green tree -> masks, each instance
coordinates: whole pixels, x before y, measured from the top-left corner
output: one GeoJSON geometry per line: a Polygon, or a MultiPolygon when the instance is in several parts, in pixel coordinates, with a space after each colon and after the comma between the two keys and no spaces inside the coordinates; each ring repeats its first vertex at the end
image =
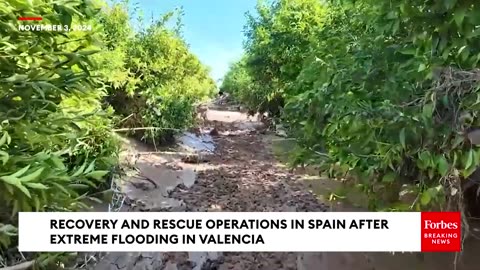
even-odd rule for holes
{"type": "Polygon", "coordinates": [[[90,24],[100,10],[99,4],[92,1],[60,1],[39,0],[35,1],[4,1],[0,3],[0,34],[1,38],[0,53],[0,135],[0,256],[7,256],[9,248],[14,247],[17,240],[11,236],[16,234],[17,215],[18,211],[71,211],[85,207],[80,195],[97,188],[105,182],[104,178],[116,161],[118,145],[111,131],[112,127],[109,112],[101,109],[101,100],[105,93],[100,80],[91,75],[97,67],[91,60],[97,38],[95,31],[77,32],[20,31],[17,16],[42,16],[44,24],[59,25],[69,25],[73,22],[81,24],[90,24]]]}
{"type": "Polygon", "coordinates": [[[300,71],[306,54],[310,49],[310,40],[317,29],[321,26],[324,15],[324,6],[320,1],[314,0],[281,0],[273,2],[270,6],[263,2],[259,2],[257,6],[258,16],[249,15],[246,30],[247,41],[245,45],[247,55],[248,69],[257,87],[257,97],[261,97],[255,105],[259,112],[268,112],[277,117],[283,104],[283,100],[288,91],[289,87],[300,71]]]}
{"type": "Polygon", "coordinates": [[[446,194],[455,202],[461,202],[455,195],[478,165],[480,152],[465,139],[465,133],[479,125],[477,113],[477,68],[480,57],[478,31],[480,8],[477,2],[467,0],[430,2],[410,0],[398,1],[350,1],[330,0],[323,4],[317,1],[278,1],[270,6],[259,4],[257,17],[251,17],[247,25],[246,62],[240,66],[249,72],[255,87],[246,87],[243,80],[235,79],[234,74],[240,74],[238,65],[233,67],[226,77],[229,88],[238,92],[255,93],[242,102],[253,102],[259,108],[272,101],[272,97],[280,95],[288,101],[282,116],[292,135],[297,138],[302,149],[297,156],[299,162],[322,163],[331,176],[352,179],[371,197],[371,208],[388,207],[404,210],[410,209],[411,204],[398,204],[398,192],[402,189],[414,190],[419,197],[413,205],[416,209],[428,208],[433,204],[442,204],[446,194]]]}

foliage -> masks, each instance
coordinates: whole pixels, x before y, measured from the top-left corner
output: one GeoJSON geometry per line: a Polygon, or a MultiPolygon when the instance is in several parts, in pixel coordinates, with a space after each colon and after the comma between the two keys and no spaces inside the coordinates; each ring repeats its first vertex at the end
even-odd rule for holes
{"type": "Polygon", "coordinates": [[[322,25],[322,21],[324,9],[320,2],[316,0],[282,0],[273,2],[270,6],[260,1],[257,7],[258,16],[249,15],[246,30],[247,41],[245,46],[246,50],[246,61],[249,67],[249,73],[257,87],[256,94],[251,96],[255,98],[251,100],[256,110],[262,113],[267,111],[274,116],[278,116],[279,110],[283,105],[283,97],[289,86],[300,70],[305,54],[309,49],[309,41],[315,30],[322,25]]]}
{"type": "MultiPolygon", "coordinates": [[[[125,34],[125,44],[114,49],[122,49],[123,64],[119,66],[122,76],[120,82],[111,84],[109,101],[118,113],[127,119],[121,123],[122,127],[130,128],[147,127],[155,127],[160,129],[137,132],[143,139],[151,139],[162,142],[171,140],[175,130],[180,130],[191,125],[194,119],[194,103],[202,101],[212,95],[215,88],[215,82],[208,76],[209,70],[201,64],[197,57],[190,52],[188,47],[181,37],[181,24],[177,23],[177,28],[170,29],[166,25],[176,13],[169,13],[157,21],[153,21],[151,25],[132,35],[125,34]]],[[[121,17],[124,23],[114,25],[115,32],[126,33],[133,33],[129,26],[128,21],[123,19],[128,13],[126,7],[117,5],[106,14],[104,20],[108,26],[109,17],[121,17]]]]}
{"type": "MultiPolygon", "coordinates": [[[[126,2],[107,5],[103,1],[57,0],[35,0],[30,1],[2,1],[0,5],[0,117],[0,259],[10,261],[16,245],[17,215],[18,211],[74,211],[85,207],[85,200],[91,192],[107,186],[106,179],[117,162],[119,145],[112,131],[115,119],[133,114],[132,120],[120,123],[126,127],[151,126],[169,129],[181,129],[192,123],[194,118],[193,103],[209,96],[216,86],[208,76],[208,71],[190,51],[181,37],[181,20],[177,21],[177,29],[168,29],[165,25],[173,13],[168,14],[147,28],[136,32],[131,26],[126,2]],[[44,19],[39,24],[58,25],[89,25],[88,31],[21,31],[19,25],[24,23],[17,20],[18,16],[40,16],[44,19]],[[104,101],[109,101],[116,111],[108,104],[104,101]]],[[[39,256],[48,268],[63,258],[65,254],[39,256]]],[[[165,136],[165,132],[155,132],[149,135],[153,138],[165,136]]]]}
{"type": "Polygon", "coordinates": [[[253,83],[253,79],[250,75],[247,66],[246,58],[244,58],[239,61],[232,64],[228,71],[225,75],[220,89],[225,92],[231,94],[233,98],[237,101],[242,103],[246,105],[249,110],[255,110],[258,108],[256,106],[263,101],[263,97],[258,89],[254,88],[255,84],[253,83]]]}
{"type": "Polygon", "coordinates": [[[477,168],[480,158],[480,151],[465,140],[465,132],[478,127],[478,61],[480,57],[478,31],[480,8],[477,2],[465,0],[428,2],[411,0],[393,1],[334,1],[322,4],[317,1],[285,1],[277,0],[271,7],[259,6],[257,18],[251,20],[247,28],[246,58],[251,59],[244,67],[252,75],[254,85],[244,89],[239,83],[237,92],[257,90],[263,102],[268,102],[270,93],[281,90],[287,101],[282,117],[304,150],[296,153],[297,163],[322,163],[332,177],[348,178],[361,187],[371,197],[371,208],[406,210],[412,206],[419,210],[444,202],[445,195],[457,203],[464,182],[477,168]],[[400,190],[413,190],[418,196],[416,200],[407,204],[398,203],[400,190]],[[308,25],[301,27],[291,27],[293,18],[301,18],[308,25]],[[315,19],[308,19],[313,10],[319,10],[315,19]]]}
{"type": "Polygon", "coordinates": [[[101,100],[105,93],[101,86],[101,82],[91,74],[97,68],[90,58],[97,40],[95,32],[19,31],[17,16],[43,16],[42,23],[56,25],[69,25],[73,22],[89,25],[99,10],[98,4],[90,1],[59,1],[37,0],[35,1],[9,1],[0,3],[0,30],[1,34],[0,59],[0,121],[0,167],[0,250],[2,255],[6,255],[9,248],[14,247],[16,241],[12,236],[16,234],[17,212],[22,211],[74,211],[85,206],[82,199],[89,190],[98,188],[116,161],[118,146],[111,131],[112,126],[110,112],[101,108],[101,100]]]}

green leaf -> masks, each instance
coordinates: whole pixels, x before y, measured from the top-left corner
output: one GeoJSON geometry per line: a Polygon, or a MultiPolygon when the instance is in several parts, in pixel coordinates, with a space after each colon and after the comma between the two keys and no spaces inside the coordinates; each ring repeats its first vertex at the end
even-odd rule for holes
{"type": "Polygon", "coordinates": [[[457,1],[458,0],[443,0],[444,4],[447,9],[448,10],[454,7],[457,1]]]}
{"type": "Polygon", "coordinates": [[[422,72],[422,71],[426,70],[427,66],[426,65],[422,63],[422,64],[419,65],[418,72],[422,72]]]}
{"type": "Polygon", "coordinates": [[[0,179],[1,179],[7,183],[13,185],[18,185],[16,184],[20,181],[19,180],[17,177],[13,176],[9,175],[11,176],[4,176],[0,177],[0,179]]]}
{"type": "Polygon", "coordinates": [[[425,206],[429,204],[432,198],[431,195],[428,190],[427,190],[423,192],[420,198],[420,202],[422,206],[425,206]]]}
{"type": "Polygon", "coordinates": [[[87,199],[100,204],[105,203],[103,201],[98,198],[94,197],[87,197],[87,199]]]}
{"type": "Polygon", "coordinates": [[[39,212],[41,209],[41,205],[39,197],[35,195],[36,196],[33,196],[35,211],[39,212]]]}
{"type": "Polygon", "coordinates": [[[17,178],[21,176],[27,172],[30,167],[30,165],[28,165],[25,167],[13,174],[10,176],[17,178]]]}
{"type": "Polygon", "coordinates": [[[426,151],[422,151],[419,155],[419,160],[423,162],[421,163],[425,165],[423,166],[427,166],[427,167],[431,165],[431,156],[430,152],[426,151]]]}
{"type": "Polygon", "coordinates": [[[91,55],[102,51],[99,50],[92,50],[88,51],[82,51],[78,53],[81,54],[85,56],[91,55]]]}
{"type": "Polygon", "coordinates": [[[20,178],[20,181],[23,182],[29,182],[35,180],[40,176],[44,169],[43,167],[41,168],[40,168],[34,172],[26,176],[20,178]]]}
{"type": "Polygon", "coordinates": [[[8,162],[9,158],[9,154],[8,153],[4,151],[0,151],[0,155],[3,166],[4,165],[8,162]]]}
{"type": "Polygon", "coordinates": [[[35,189],[48,189],[48,187],[43,184],[39,183],[31,183],[27,182],[26,184],[25,182],[25,186],[35,189]]]}
{"type": "Polygon", "coordinates": [[[98,170],[100,171],[94,171],[87,174],[86,177],[93,178],[96,180],[99,180],[107,174],[110,172],[108,171],[102,171],[98,170]]]}
{"type": "Polygon", "coordinates": [[[76,172],[72,175],[72,177],[76,177],[80,176],[83,173],[86,166],[86,163],[83,163],[82,166],[80,166],[76,172]]]}
{"type": "Polygon", "coordinates": [[[460,8],[455,10],[453,15],[454,17],[454,19],[458,27],[461,27],[462,24],[466,13],[466,9],[462,8],[460,8]]]}
{"type": "Polygon", "coordinates": [[[57,168],[61,170],[65,170],[66,168],[62,161],[59,157],[55,156],[51,156],[51,158],[50,158],[52,162],[53,162],[56,167],[57,168]]]}
{"type": "Polygon", "coordinates": [[[77,189],[88,189],[89,187],[88,185],[82,184],[70,184],[68,185],[70,188],[77,189]]]}
{"type": "Polygon", "coordinates": [[[416,49],[414,48],[406,48],[399,50],[399,53],[406,55],[415,55],[416,53],[416,49]]]}
{"type": "Polygon", "coordinates": [[[89,173],[93,171],[95,163],[95,160],[93,160],[89,165],[85,171],[84,173],[89,173]]]}
{"type": "Polygon", "coordinates": [[[0,146],[2,146],[7,141],[8,133],[6,132],[4,132],[2,137],[0,139],[0,146]]]}
{"type": "Polygon", "coordinates": [[[447,173],[449,169],[449,165],[447,161],[444,156],[442,156],[437,159],[438,170],[441,175],[442,176],[446,176],[447,173]]]}
{"type": "Polygon", "coordinates": [[[422,111],[423,116],[427,118],[431,118],[433,114],[434,109],[434,105],[432,103],[428,103],[423,106],[423,113],[422,111]]]}
{"type": "Polygon", "coordinates": [[[64,12],[65,13],[61,14],[60,18],[62,25],[68,25],[70,28],[72,21],[72,15],[68,13],[64,12]]]}
{"type": "Polygon", "coordinates": [[[465,170],[467,170],[472,166],[474,157],[473,149],[470,149],[470,150],[467,155],[467,159],[465,165],[465,170]]]}
{"type": "Polygon", "coordinates": [[[26,81],[28,79],[28,75],[16,74],[12,75],[12,76],[5,79],[4,80],[5,82],[9,82],[10,83],[26,81]]]}
{"type": "Polygon", "coordinates": [[[24,186],[19,182],[16,185],[14,185],[28,197],[31,198],[31,195],[27,188],[24,186]]]}
{"type": "Polygon", "coordinates": [[[70,195],[70,192],[63,186],[62,185],[55,182],[52,182],[52,184],[62,191],[64,193],[68,195],[70,195]]]}

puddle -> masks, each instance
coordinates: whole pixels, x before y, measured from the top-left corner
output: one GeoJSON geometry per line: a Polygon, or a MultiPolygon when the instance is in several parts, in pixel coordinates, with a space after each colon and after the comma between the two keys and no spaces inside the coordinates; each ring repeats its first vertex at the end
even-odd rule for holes
{"type": "MultiPolygon", "coordinates": [[[[199,136],[191,132],[186,132],[178,136],[176,146],[156,148],[133,139],[123,138],[123,149],[121,159],[126,175],[122,176],[121,181],[117,183],[127,198],[128,207],[124,207],[124,211],[153,211],[162,212],[166,211],[181,212],[186,210],[186,206],[183,201],[171,198],[169,193],[179,185],[189,188],[195,184],[198,171],[209,168],[207,163],[192,164],[183,162],[183,157],[197,154],[202,156],[205,151],[209,154],[215,150],[215,144],[207,129],[204,132],[199,136]]],[[[121,253],[109,253],[90,269],[99,270],[140,269],[150,270],[159,269],[185,269],[172,262],[165,262],[164,253],[123,252],[121,253]]],[[[216,254],[199,252],[189,254],[190,259],[196,263],[195,269],[202,269],[203,264],[207,264],[215,258],[216,254]]],[[[98,204],[92,203],[92,211],[108,211],[108,204],[98,204]]]]}
{"type": "Polygon", "coordinates": [[[177,141],[180,148],[184,148],[186,151],[197,152],[203,152],[205,151],[212,152],[215,150],[215,146],[213,140],[213,138],[208,134],[202,132],[200,136],[190,132],[186,132],[177,138],[177,141]]]}
{"type": "Polygon", "coordinates": [[[169,197],[169,192],[179,185],[183,185],[190,188],[196,181],[196,174],[194,170],[190,168],[186,168],[179,170],[174,170],[164,165],[152,164],[141,162],[136,164],[138,171],[137,175],[131,175],[123,186],[123,190],[131,200],[137,202],[142,209],[151,211],[172,210],[181,211],[184,205],[182,202],[169,197]]]}
{"type": "Polygon", "coordinates": [[[197,165],[191,164],[184,164],[181,162],[182,156],[192,153],[211,152],[215,151],[215,145],[211,136],[205,131],[199,136],[191,132],[185,132],[177,137],[177,147],[174,149],[168,148],[157,149],[132,139],[125,139],[124,150],[123,156],[133,158],[129,163],[133,169],[127,171],[127,175],[121,183],[122,190],[134,205],[144,211],[183,211],[184,207],[184,203],[169,197],[169,192],[178,186],[182,185],[188,188],[195,184],[197,173],[197,165]]]}

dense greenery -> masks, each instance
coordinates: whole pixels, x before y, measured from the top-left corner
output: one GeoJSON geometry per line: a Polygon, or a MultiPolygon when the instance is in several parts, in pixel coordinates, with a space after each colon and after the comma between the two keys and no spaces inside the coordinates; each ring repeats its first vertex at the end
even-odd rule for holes
{"type": "Polygon", "coordinates": [[[150,127],[161,128],[138,133],[143,139],[151,139],[163,141],[171,139],[174,131],[188,127],[194,121],[194,112],[192,104],[202,101],[212,95],[215,90],[215,83],[209,76],[207,68],[202,65],[196,56],[191,53],[180,35],[182,26],[179,22],[174,29],[170,29],[165,25],[175,13],[166,14],[161,20],[153,22],[150,26],[134,33],[128,23],[128,10],[124,7],[117,5],[106,14],[104,25],[109,26],[108,34],[115,38],[110,47],[116,55],[120,55],[121,62],[116,62],[119,72],[109,89],[109,101],[113,106],[116,112],[127,119],[121,123],[122,127],[150,127]],[[115,33],[125,33],[117,38],[115,33]]]}
{"type": "MultiPolygon", "coordinates": [[[[18,211],[73,211],[86,207],[84,198],[103,187],[108,187],[106,179],[118,161],[119,144],[112,130],[118,125],[129,128],[149,126],[164,128],[182,129],[193,122],[193,103],[207,97],[214,92],[215,85],[208,75],[208,71],[189,51],[180,34],[180,28],[169,29],[165,25],[173,13],[153,22],[146,28],[134,31],[130,24],[128,2],[107,6],[103,1],[53,0],[13,1],[0,1],[0,206],[0,262],[11,261],[10,255],[15,254],[17,215],[18,211]],[[41,24],[60,25],[89,25],[87,31],[20,31],[18,25],[24,23],[17,20],[18,16],[43,16],[41,24]],[[130,115],[126,121],[118,121],[130,115]]],[[[159,131],[145,134],[158,141],[168,134],[159,131]]]]}
{"type": "Polygon", "coordinates": [[[458,198],[464,182],[474,171],[480,160],[480,151],[465,140],[465,132],[479,126],[477,112],[479,104],[478,82],[480,7],[477,1],[465,0],[422,1],[410,0],[394,1],[380,0],[341,1],[277,0],[270,5],[259,3],[257,16],[252,16],[247,27],[246,55],[242,61],[233,65],[222,86],[227,92],[232,91],[239,100],[259,110],[267,103],[272,112],[283,110],[282,118],[291,131],[291,135],[298,139],[300,148],[295,154],[295,162],[323,164],[331,176],[349,179],[360,186],[369,196],[372,208],[387,207],[399,210],[422,209],[443,202],[446,194],[450,202],[461,202],[458,198]],[[399,203],[399,191],[410,191],[419,194],[415,202],[399,203]],[[282,96],[287,101],[285,106],[275,101],[275,96],[282,96]]]}

